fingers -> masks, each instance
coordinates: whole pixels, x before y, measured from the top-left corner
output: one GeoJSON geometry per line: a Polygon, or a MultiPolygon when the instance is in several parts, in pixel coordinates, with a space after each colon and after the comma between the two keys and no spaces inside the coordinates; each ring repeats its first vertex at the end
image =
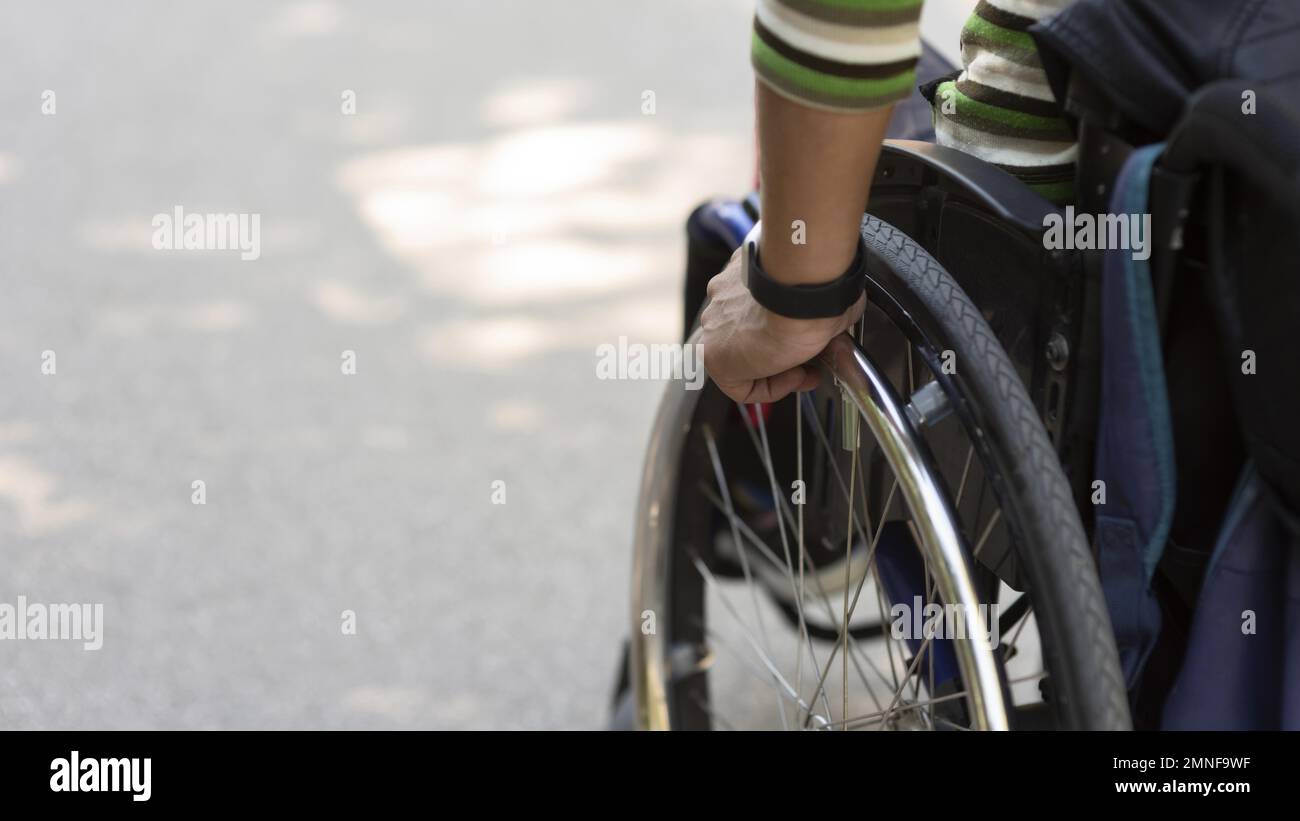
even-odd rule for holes
{"type": "Polygon", "coordinates": [[[820,370],[812,366],[799,366],[769,377],[748,381],[728,384],[718,383],[718,387],[728,396],[734,400],[743,404],[772,403],[784,398],[792,393],[813,390],[817,388],[821,380],[820,370]]]}
{"type": "Polygon", "coordinates": [[[822,380],[821,369],[813,365],[804,365],[793,370],[802,371],[802,378],[797,385],[792,388],[788,393],[792,393],[805,392],[814,390],[820,386],[822,380]]]}

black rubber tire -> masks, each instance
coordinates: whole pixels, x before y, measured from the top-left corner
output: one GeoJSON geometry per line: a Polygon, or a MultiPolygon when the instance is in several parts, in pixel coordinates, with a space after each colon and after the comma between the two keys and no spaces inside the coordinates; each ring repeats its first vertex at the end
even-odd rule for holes
{"type": "Polygon", "coordinates": [[[1017,513],[1007,519],[1025,575],[1052,683],[1052,699],[1063,724],[1073,729],[1124,730],[1132,728],[1123,676],[1095,564],[1070,489],[1048,435],[1013,365],[979,310],[943,267],[905,233],[868,214],[861,226],[870,253],[868,298],[897,322],[910,322],[936,351],[952,350],[956,355],[955,374],[936,377],[956,383],[948,393],[967,399],[955,409],[969,428],[982,460],[996,465],[998,477],[992,483],[1001,507],[1017,513]]]}

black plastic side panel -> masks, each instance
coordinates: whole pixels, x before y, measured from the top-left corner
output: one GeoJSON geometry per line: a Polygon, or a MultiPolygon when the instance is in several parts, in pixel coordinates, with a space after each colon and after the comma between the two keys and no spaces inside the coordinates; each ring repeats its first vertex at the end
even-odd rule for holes
{"type": "Polygon", "coordinates": [[[1086,504],[1090,490],[1096,416],[1097,340],[1095,325],[1095,278],[1080,254],[1043,248],[1044,217],[1059,210],[1011,175],[970,155],[930,144],[888,140],[878,165],[867,211],[902,229],[940,262],[978,306],[1020,374],[1055,445],[1081,506],[1086,504]]]}

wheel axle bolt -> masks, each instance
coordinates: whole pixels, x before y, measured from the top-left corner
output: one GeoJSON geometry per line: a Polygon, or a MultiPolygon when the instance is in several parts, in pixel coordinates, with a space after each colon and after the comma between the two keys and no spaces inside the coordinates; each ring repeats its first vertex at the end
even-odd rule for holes
{"type": "Polygon", "coordinates": [[[1046,357],[1049,364],[1054,370],[1063,371],[1069,359],[1069,345],[1065,338],[1059,333],[1054,333],[1047,344],[1046,357]]]}

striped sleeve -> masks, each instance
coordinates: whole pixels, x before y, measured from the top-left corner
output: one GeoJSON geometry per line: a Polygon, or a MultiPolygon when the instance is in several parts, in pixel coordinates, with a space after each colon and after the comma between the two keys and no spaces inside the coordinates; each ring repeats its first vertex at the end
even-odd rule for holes
{"type": "Polygon", "coordinates": [[[915,87],[915,66],[920,53],[919,18],[923,0],[758,0],[753,26],[751,57],[757,77],[777,93],[812,107],[847,112],[862,111],[882,107],[906,97],[915,87]]]}
{"type": "Polygon", "coordinates": [[[1064,9],[1072,0],[981,0],[960,34],[964,69],[957,79],[939,84],[934,97],[934,120],[937,142],[999,165],[1055,203],[1072,201],[1077,145],[1072,131],[1052,93],[1036,47],[1028,31],[1032,24],[1064,9]]]}

